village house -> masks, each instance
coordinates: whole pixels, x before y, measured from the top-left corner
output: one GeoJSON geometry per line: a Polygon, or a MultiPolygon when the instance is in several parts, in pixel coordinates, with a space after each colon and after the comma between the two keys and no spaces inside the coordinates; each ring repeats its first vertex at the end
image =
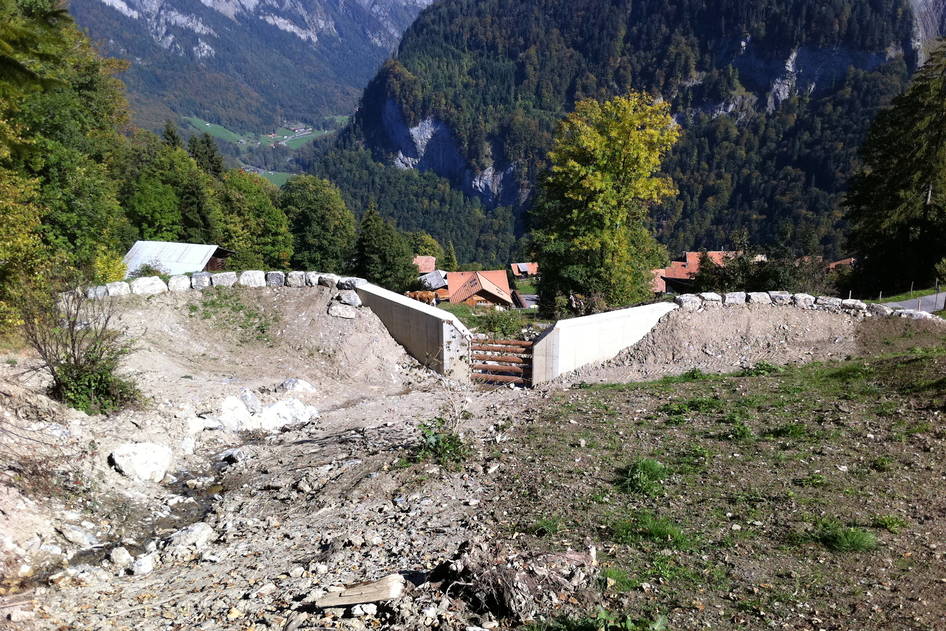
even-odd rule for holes
{"type": "Polygon", "coordinates": [[[447,274],[448,287],[447,292],[447,298],[450,303],[458,304],[462,303],[471,306],[499,307],[508,308],[513,306],[513,301],[505,269],[473,272],[451,272],[447,274]]]}
{"type": "Polygon", "coordinates": [[[137,241],[123,258],[126,268],[126,278],[136,273],[143,266],[150,267],[162,273],[172,275],[193,273],[205,271],[220,271],[224,269],[226,259],[235,253],[217,245],[151,241],[137,241]]]}
{"type": "Polygon", "coordinates": [[[413,263],[418,269],[418,273],[422,275],[436,271],[436,256],[416,255],[413,259],[413,263]]]}
{"type": "Polygon", "coordinates": [[[538,263],[532,262],[527,262],[525,263],[514,263],[510,264],[510,268],[513,275],[517,279],[533,277],[538,275],[539,271],[538,263]]]}
{"type": "MultiPolygon", "coordinates": [[[[703,252],[695,251],[686,251],[679,257],[672,260],[666,268],[652,270],[653,277],[651,285],[653,292],[658,294],[668,292],[685,293],[688,289],[691,279],[698,273],[703,252]]],[[[738,255],[737,251],[709,251],[705,253],[714,264],[724,266],[727,260],[738,255]]]]}

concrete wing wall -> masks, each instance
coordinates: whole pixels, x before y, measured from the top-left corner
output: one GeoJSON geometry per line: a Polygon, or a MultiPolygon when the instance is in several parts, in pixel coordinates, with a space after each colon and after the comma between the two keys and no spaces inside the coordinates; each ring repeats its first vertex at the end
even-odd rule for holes
{"type": "Polygon", "coordinates": [[[465,381],[470,380],[470,332],[453,314],[371,284],[364,284],[357,287],[357,292],[363,303],[376,314],[396,341],[425,366],[450,378],[465,381]]]}
{"type": "Polygon", "coordinates": [[[533,348],[533,384],[545,382],[585,365],[611,359],[623,350],[635,344],[651,331],[662,317],[678,307],[672,303],[656,303],[622,310],[559,321],[539,339],[533,348]]]}

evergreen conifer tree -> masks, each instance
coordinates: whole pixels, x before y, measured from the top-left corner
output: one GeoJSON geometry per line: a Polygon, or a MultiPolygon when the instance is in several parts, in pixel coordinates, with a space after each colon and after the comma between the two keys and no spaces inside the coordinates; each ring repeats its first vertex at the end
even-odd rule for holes
{"type": "Polygon", "coordinates": [[[417,270],[412,261],[412,254],[408,241],[392,224],[381,217],[372,205],[361,219],[356,249],[356,274],[374,283],[393,291],[401,292],[409,288],[417,276],[417,270]]]}
{"type": "Polygon", "coordinates": [[[458,262],[453,242],[450,241],[442,262],[438,267],[443,270],[448,272],[457,271],[459,265],[458,262]]]}

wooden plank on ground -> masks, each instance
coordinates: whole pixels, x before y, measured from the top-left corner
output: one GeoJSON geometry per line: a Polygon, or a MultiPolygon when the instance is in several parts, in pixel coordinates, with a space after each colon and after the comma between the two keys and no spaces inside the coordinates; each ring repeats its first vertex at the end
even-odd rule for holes
{"type": "Polygon", "coordinates": [[[502,375],[495,375],[480,373],[472,373],[471,377],[474,381],[490,383],[502,383],[527,384],[527,380],[521,377],[502,375]]]}
{"type": "Polygon", "coordinates": [[[484,344],[472,344],[472,351],[483,351],[516,354],[527,355],[531,355],[531,349],[525,349],[521,347],[511,346],[483,345],[484,344]]]}
{"type": "Polygon", "coordinates": [[[389,600],[398,598],[404,593],[405,579],[401,574],[391,574],[377,581],[349,586],[340,592],[328,593],[315,601],[317,607],[340,607],[389,600]]]}
{"type": "Polygon", "coordinates": [[[476,362],[493,361],[503,363],[526,364],[531,364],[532,362],[530,358],[526,357],[521,357],[509,355],[495,355],[478,353],[474,353],[472,356],[472,360],[476,362]]]}
{"type": "Polygon", "coordinates": [[[528,369],[521,366],[504,365],[496,364],[473,364],[472,369],[477,371],[497,373],[523,374],[528,369]]]}

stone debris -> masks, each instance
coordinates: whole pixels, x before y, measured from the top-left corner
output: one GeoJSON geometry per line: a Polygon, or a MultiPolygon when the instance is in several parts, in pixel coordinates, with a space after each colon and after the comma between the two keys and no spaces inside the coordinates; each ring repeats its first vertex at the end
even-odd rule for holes
{"type": "Polygon", "coordinates": [[[336,288],[337,283],[339,280],[339,276],[332,274],[321,274],[319,278],[319,285],[327,287],[331,289],[336,288]]]}
{"type": "Polygon", "coordinates": [[[106,289],[108,297],[122,296],[131,295],[131,290],[129,284],[123,281],[119,281],[106,284],[106,289]]]}
{"type": "Polygon", "coordinates": [[[123,444],[111,452],[109,459],[112,465],[121,473],[129,477],[144,481],[159,482],[163,480],[172,462],[172,451],[169,447],[153,443],[140,442],[123,444]]]}
{"type": "Polygon", "coordinates": [[[702,300],[699,296],[691,294],[683,294],[675,297],[675,302],[683,309],[687,311],[695,311],[702,306],[702,300]]]}
{"type": "Polygon", "coordinates": [[[110,561],[118,568],[126,568],[134,563],[134,558],[126,548],[122,546],[114,548],[110,551],[109,556],[110,561]]]}
{"type": "Polygon", "coordinates": [[[134,575],[147,575],[154,571],[156,564],[158,554],[153,552],[139,556],[132,565],[131,570],[134,575]]]}
{"type": "Polygon", "coordinates": [[[360,286],[367,284],[367,280],[359,277],[346,277],[337,280],[337,288],[341,290],[353,290],[360,286]]]}

